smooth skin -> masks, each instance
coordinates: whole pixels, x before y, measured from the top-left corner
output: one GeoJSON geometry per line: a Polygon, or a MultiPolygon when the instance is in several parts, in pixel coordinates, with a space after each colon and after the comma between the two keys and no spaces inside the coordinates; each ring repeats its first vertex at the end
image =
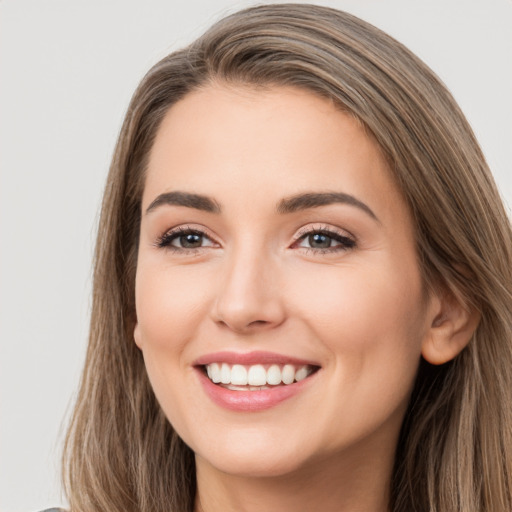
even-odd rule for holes
{"type": "Polygon", "coordinates": [[[158,400],[173,427],[196,454],[198,491],[195,510],[209,512],[386,511],[395,447],[421,355],[438,364],[453,358],[466,344],[474,327],[470,313],[445,294],[427,295],[418,264],[411,216],[377,145],[354,118],[340,111],[329,101],[302,90],[283,87],[260,89],[215,83],[191,93],[170,109],[159,129],[150,157],[144,191],[136,284],[137,322],[133,338],[143,353],[148,374],[158,400]],[[203,390],[193,361],[206,354],[220,351],[249,352],[257,349],[314,361],[321,368],[299,394],[269,409],[252,413],[228,410],[214,403],[203,390]],[[346,194],[341,202],[285,209],[291,197],[312,193],[346,194]],[[165,201],[165,195],[176,191],[208,197],[207,203],[165,201]]]}

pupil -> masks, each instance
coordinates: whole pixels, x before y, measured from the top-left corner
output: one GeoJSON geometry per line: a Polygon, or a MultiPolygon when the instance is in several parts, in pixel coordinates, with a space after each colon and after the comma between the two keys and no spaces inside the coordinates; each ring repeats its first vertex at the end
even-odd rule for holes
{"type": "Polygon", "coordinates": [[[180,243],[182,247],[187,248],[191,248],[200,247],[202,242],[202,236],[197,234],[185,234],[187,235],[182,235],[180,238],[180,243]]]}
{"type": "Polygon", "coordinates": [[[308,240],[311,247],[316,248],[326,248],[330,247],[331,243],[331,238],[326,235],[319,233],[315,233],[317,234],[309,235],[309,240],[308,240]]]}

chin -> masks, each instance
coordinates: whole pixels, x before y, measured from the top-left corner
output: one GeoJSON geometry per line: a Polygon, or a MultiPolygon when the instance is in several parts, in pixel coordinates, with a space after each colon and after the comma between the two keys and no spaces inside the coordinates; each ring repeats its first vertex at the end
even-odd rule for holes
{"type": "Polygon", "coordinates": [[[285,444],[276,442],[275,438],[266,443],[260,434],[256,440],[253,435],[249,440],[235,439],[239,436],[234,435],[226,438],[224,442],[217,440],[214,445],[215,449],[211,451],[211,444],[204,450],[195,450],[196,458],[221,472],[242,477],[278,477],[292,473],[300,469],[306,462],[306,455],[303,448],[301,449],[292,442],[285,444]]]}
{"type": "Polygon", "coordinates": [[[253,454],[245,456],[227,454],[220,460],[214,459],[206,460],[207,464],[224,473],[235,476],[246,478],[271,478],[280,477],[291,474],[299,470],[303,465],[303,461],[299,461],[296,457],[286,457],[264,456],[253,454]]]}

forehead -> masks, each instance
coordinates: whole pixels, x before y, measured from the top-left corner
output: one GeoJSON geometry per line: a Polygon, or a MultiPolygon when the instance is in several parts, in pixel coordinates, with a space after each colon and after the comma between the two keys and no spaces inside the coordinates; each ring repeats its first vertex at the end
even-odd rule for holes
{"type": "Polygon", "coordinates": [[[334,190],[359,195],[370,201],[377,201],[385,194],[392,203],[402,202],[380,149],[361,124],[352,116],[343,112],[330,101],[301,89],[289,87],[258,88],[223,86],[217,84],[192,92],[172,107],[165,116],[159,129],[150,156],[143,202],[144,209],[159,193],[182,189],[216,196],[219,201],[244,198],[245,202],[261,193],[268,199],[277,201],[284,196],[311,190],[334,190]]]}

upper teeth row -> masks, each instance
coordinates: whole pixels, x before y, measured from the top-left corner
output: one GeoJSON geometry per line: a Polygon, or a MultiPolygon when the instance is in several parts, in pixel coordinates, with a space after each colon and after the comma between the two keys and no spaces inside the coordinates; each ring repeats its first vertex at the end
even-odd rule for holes
{"type": "Polygon", "coordinates": [[[248,366],[236,364],[232,366],[226,363],[214,363],[206,365],[207,376],[215,383],[238,385],[242,386],[245,385],[257,386],[287,384],[302,380],[308,376],[312,371],[311,366],[301,366],[296,369],[294,365],[288,364],[282,366],[274,364],[265,369],[263,365],[259,364],[248,366]]]}

